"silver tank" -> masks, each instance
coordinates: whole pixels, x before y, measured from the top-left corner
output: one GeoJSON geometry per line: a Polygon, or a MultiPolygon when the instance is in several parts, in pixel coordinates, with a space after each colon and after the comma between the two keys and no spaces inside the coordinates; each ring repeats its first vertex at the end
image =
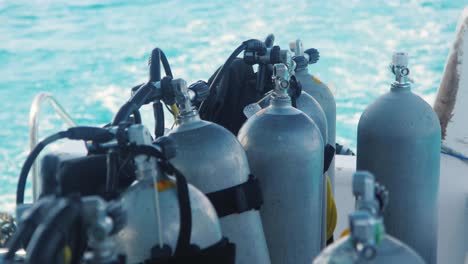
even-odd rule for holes
{"type": "MultiPolygon", "coordinates": [[[[328,132],[327,139],[325,143],[335,147],[336,137],[336,104],[335,99],[330,89],[327,85],[311,74],[308,73],[308,61],[307,54],[304,54],[303,45],[300,40],[298,40],[292,45],[292,50],[294,50],[294,58],[297,64],[295,70],[295,77],[302,85],[302,89],[319,103],[325,114],[327,121],[328,132]],[[300,58],[303,63],[298,63],[300,58]]],[[[332,185],[332,189],[334,190],[335,161],[333,160],[327,172],[330,178],[332,185]]]]}
{"type": "MultiPolygon", "coordinates": [[[[363,263],[370,264],[401,264],[405,263],[412,264],[425,264],[424,260],[413,250],[401,242],[389,235],[381,235],[373,234],[379,236],[383,236],[382,240],[379,243],[374,252],[373,249],[361,250],[359,243],[352,238],[356,234],[351,234],[340,239],[328,247],[314,260],[313,264],[359,264],[363,263]]],[[[365,215],[358,215],[355,213],[351,215],[352,221],[361,221],[363,225],[368,224],[372,226],[372,220],[365,215]]],[[[371,232],[374,230],[367,230],[371,232]]],[[[365,226],[361,228],[367,228],[365,226]]]]}
{"type": "MultiPolygon", "coordinates": [[[[168,137],[173,139],[177,145],[177,156],[169,161],[184,174],[189,182],[205,193],[209,193],[229,188],[246,182],[250,174],[250,170],[245,152],[241,145],[233,134],[221,126],[213,123],[201,120],[197,111],[192,109],[187,92],[185,81],[177,85],[175,91],[181,110],[177,120],[178,126],[173,130],[169,132],[168,137]]],[[[242,264],[253,263],[270,263],[270,259],[261,221],[259,211],[254,209],[238,214],[230,214],[219,219],[223,235],[236,244],[236,263],[242,264]]]]}
{"type": "MultiPolygon", "coordinates": [[[[296,100],[296,107],[303,112],[312,119],[319,129],[324,140],[326,142],[328,135],[328,131],[327,120],[324,112],[319,103],[313,97],[306,93],[307,92],[302,91],[300,95],[296,100]]],[[[271,93],[268,93],[265,97],[261,99],[256,103],[259,107],[254,106],[250,105],[246,106],[249,108],[257,107],[257,111],[264,108],[268,107],[270,105],[271,93]]],[[[248,109],[247,111],[244,111],[248,118],[255,113],[250,114],[252,110],[248,109]]]]}
{"type": "MultiPolygon", "coordinates": [[[[128,263],[140,263],[150,258],[151,249],[160,243],[160,237],[162,237],[162,244],[170,246],[173,253],[175,249],[179,232],[179,207],[175,182],[171,179],[166,179],[164,185],[172,186],[168,189],[159,191],[161,233],[158,231],[153,200],[155,187],[152,179],[148,178],[136,182],[126,190],[121,199],[122,204],[128,215],[128,221],[126,227],[118,233],[116,239],[119,249],[127,254],[127,259],[128,263]]],[[[207,198],[197,189],[189,184],[189,192],[192,216],[192,222],[191,243],[196,245],[203,249],[218,243],[222,238],[221,230],[215,210],[207,198]]]]}
{"type": "MultiPolygon", "coordinates": [[[[303,90],[300,96],[296,100],[296,108],[304,112],[307,116],[311,118],[320,130],[323,141],[326,142],[327,136],[327,122],[325,114],[320,106],[316,100],[305,92],[303,90]]],[[[260,110],[269,106],[271,101],[271,92],[256,103],[247,106],[244,110],[245,115],[249,118],[250,117],[260,110]]],[[[325,191],[323,199],[323,208],[322,212],[324,226],[322,228],[322,232],[325,232],[325,237],[327,232],[327,220],[327,196],[325,191]]],[[[326,244],[326,241],[322,241],[323,248],[326,244]]],[[[326,179],[324,176],[324,181],[323,183],[326,187],[326,179]]]]}
{"type": "Polygon", "coordinates": [[[275,64],[274,69],[275,90],[272,96],[271,105],[248,119],[239,132],[238,138],[246,151],[252,173],[258,177],[264,197],[264,204],[260,210],[263,225],[272,263],[311,263],[315,256],[320,252],[322,243],[325,237],[321,230],[323,222],[322,211],[323,196],[325,190],[323,172],[323,152],[324,144],[318,127],[309,117],[299,110],[291,106],[291,102],[286,90],[289,85],[289,76],[287,67],[283,64],[275,64]]]}
{"type": "Polygon", "coordinates": [[[388,233],[399,239],[413,248],[430,264],[436,263],[437,255],[437,203],[440,168],[440,155],[441,131],[438,118],[430,106],[422,99],[411,92],[408,77],[409,71],[407,67],[408,58],[406,53],[396,53],[393,57],[392,71],[396,76],[396,80],[392,85],[390,91],[377,99],[365,110],[360,119],[358,127],[357,152],[357,170],[369,170],[375,175],[376,179],[387,187],[391,193],[390,204],[385,216],[388,233]]]}
{"type": "MultiPolygon", "coordinates": [[[[175,181],[157,169],[155,158],[148,159],[146,156],[140,155],[135,158],[137,180],[122,194],[120,199],[123,208],[127,213],[127,224],[115,237],[116,244],[121,252],[127,254],[127,263],[141,263],[150,258],[152,248],[166,245],[170,247],[173,254],[176,247],[180,226],[179,206],[175,181]]],[[[196,245],[203,249],[218,243],[222,238],[221,230],[215,210],[207,197],[193,186],[188,185],[192,217],[191,243],[196,245]]],[[[132,142],[138,144],[151,144],[151,137],[149,131],[141,125],[135,125],[127,129],[132,142]]]]}
{"type": "Polygon", "coordinates": [[[353,178],[353,192],[356,197],[356,211],[349,216],[350,230],[350,234],[340,239],[328,247],[314,260],[313,264],[355,264],[359,263],[380,264],[409,263],[414,264],[422,264],[426,262],[413,250],[401,242],[389,235],[385,234],[382,211],[386,206],[388,196],[384,188],[375,182],[372,173],[362,172],[356,172],[353,178]],[[379,196],[379,200],[375,199],[379,196]]]}

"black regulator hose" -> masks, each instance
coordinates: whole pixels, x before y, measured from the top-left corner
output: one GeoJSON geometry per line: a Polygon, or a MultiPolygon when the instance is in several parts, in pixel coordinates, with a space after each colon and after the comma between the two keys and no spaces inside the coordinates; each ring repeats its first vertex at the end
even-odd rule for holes
{"type": "Polygon", "coordinates": [[[266,38],[264,42],[266,47],[266,48],[270,48],[273,47],[275,39],[275,38],[274,34],[269,34],[266,38]]]}
{"type": "MultiPolygon", "coordinates": [[[[212,81],[209,85],[209,90],[211,93],[216,86],[217,88],[217,86],[225,74],[225,73],[232,63],[242,51],[244,51],[247,49],[252,49],[256,50],[260,48],[265,47],[264,43],[262,41],[254,39],[250,39],[245,41],[239,46],[234,50],[225,62],[221,67],[221,68],[217,70],[216,74],[212,81]]],[[[206,106],[206,100],[200,103],[199,110],[200,112],[204,112],[204,109],[211,106],[206,106]]]]}
{"type": "Polygon", "coordinates": [[[161,49],[157,48],[160,52],[160,55],[161,61],[163,65],[165,73],[165,75],[170,77],[172,78],[173,76],[171,68],[167,58],[165,54],[161,49]]]}
{"type": "Polygon", "coordinates": [[[58,140],[66,138],[74,140],[83,140],[87,141],[89,140],[97,142],[106,142],[112,139],[114,135],[106,129],[102,128],[92,127],[80,126],[78,127],[73,127],[65,131],[59,132],[50,136],[38,143],[35,147],[31,152],[24,163],[20,173],[17,187],[16,198],[16,204],[19,205],[24,203],[24,193],[28,174],[34,162],[42,150],[48,145],[58,140]]]}
{"type": "MultiPolygon", "coordinates": [[[[68,244],[67,238],[73,237],[72,230],[77,230],[72,227],[80,223],[81,213],[81,203],[80,203],[74,199],[64,198],[56,200],[56,205],[50,209],[49,213],[42,223],[37,228],[32,237],[29,245],[27,248],[27,255],[26,257],[27,263],[54,263],[59,252],[65,248],[68,244]]],[[[74,251],[73,258],[79,258],[74,251]]]]}
{"type": "Polygon", "coordinates": [[[4,260],[12,260],[14,257],[16,252],[23,246],[27,246],[36,228],[41,222],[44,216],[45,210],[50,207],[55,198],[50,196],[46,196],[37,201],[26,213],[21,216],[21,223],[18,227],[18,229],[8,241],[7,245],[8,251],[4,256],[4,260]]]}
{"type": "Polygon", "coordinates": [[[129,116],[140,108],[144,103],[148,101],[148,98],[152,95],[153,91],[153,86],[149,81],[139,87],[132,97],[119,109],[112,122],[110,126],[115,126],[126,120],[129,116]]]}
{"type": "Polygon", "coordinates": [[[164,135],[165,125],[165,119],[163,107],[162,103],[160,101],[156,101],[158,102],[153,103],[153,112],[155,124],[155,136],[156,138],[160,137],[164,135]]]}
{"type": "Polygon", "coordinates": [[[240,46],[236,48],[233,52],[228,58],[216,75],[210,85],[210,90],[214,87],[216,87],[224,75],[226,70],[227,70],[232,63],[235,58],[243,51],[247,49],[257,49],[261,47],[264,47],[264,43],[258,40],[254,39],[249,39],[251,40],[244,41],[240,46]]]}
{"type": "MultiPolygon", "coordinates": [[[[158,48],[154,48],[149,59],[149,79],[147,83],[140,85],[140,86],[129,100],[119,109],[112,122],[112,126],[118,125],[120,123],[126,120],[131,114],[140,109],[141,106],[147,103],[152,96],[153,96],[154,90],[153,82],[157,82],[161,80],[161,61],[165,71],[166,76],[172,77],[172,71],[169,63],[166,56],[162,50],[158,48]]],[[[136,89],[134,87],[132,90],[136,89]]]]}
{"type": "Polygon", "coordinates": [[[141,115],[139,111],[140,110],[135,110],[133,113],[134,123],[137,124],[141,124],[142,122],[141,115]]]}

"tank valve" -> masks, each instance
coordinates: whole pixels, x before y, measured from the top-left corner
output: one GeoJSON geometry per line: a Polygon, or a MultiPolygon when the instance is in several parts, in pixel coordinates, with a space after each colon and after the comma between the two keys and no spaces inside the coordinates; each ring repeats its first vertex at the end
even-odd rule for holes
{"type": "Polygon", "coordinates": [[[351,238],[353,242],[355,248],[359,253],[360,257],[366,260],[370,260],[375,257],[377,252],[376,248],[383,238],[384,231],[382,218],[376,218],[372,216],[369,212],[365,211],[357,211],[349,215],[349,223],[351,231],[351,238]]]}
{"type": "Polygon", "coordinates": [[[298,39],[294,42],[290,42],[289,47],[290,45],[290,51],[294,53],[293,60],[297,63],[299,67],[304,67],[308,65],[308,64],[312,64],[316,63],[319,59],[319,54],[318,50],[314,48],[309,48],[311,49],[304,50],[302,40],[298,39]]]}
{"type": "Polygon", "coordinates": [[[392,72],[396,77],[396,84],[406,84],[409,82],[413,82],[413,80],[412,79],[408,77],[410,71],[408,67],[408,54],[405,52],[395,52],[392,57],[392,63],[390,66],[390,68],[392,72]]]}
{"type": "Polygon", "coordinates": [[[174,79],[172,84],[174,88],[176,98],[176,102],[180,109],[180,113],[182,114],[190,112],[192,112],[192,107],[191,100],[187,86],[187,84],[185,80],[181,79],[174,79]]]}
{"type": "Polygon", "coordinates": [[[365,210],[375,216],[381,216],[384,210],[388,204],[388,198],[389,194],[387,189],[382,185],[376,182],[373,175],[366,171],[359,171],[354,174],[353,179],[352,186],[353,194],[356,198],[356,210],[365,210]]]}
{"type": "Polygon", "coordinates": [[[290,74],[288,68],[285,64],[280,63],[274,65],[272,79],[273,79],[275,83],[275,87],[274,94],[276,97],[289,97],[287,93],[287,88],[288,90],[289,84],[290,74]]]}

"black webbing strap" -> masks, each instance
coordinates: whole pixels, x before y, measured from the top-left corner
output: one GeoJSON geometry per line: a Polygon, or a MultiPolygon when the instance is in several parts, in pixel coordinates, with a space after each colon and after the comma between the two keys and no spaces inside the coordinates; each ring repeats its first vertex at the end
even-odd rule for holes
{"type": "Polygon", "coordinates": [[[328,170],[334,157],[335,153],[335,149],[332,145],[328,144],[325,146],[324,153],[324,173],[328,170]]]}
{"type": "Polygon", "coordinates": [[[187,182],[184,176],[176,169],[172,167],[173,172],[176,179],[177,190],[177,194],[179,203],[180,223],[180,228],[175,251],[173,256],[186,255],[190,250],[190,241],[191,237],[192,221],[191,208],[188,187],[187,182]]]}
{"type": "Polygon", "coordinates": [[[225,189],[219,191],[213,192],[206,194],[215,208],[219,217],[223,217],[232,214],[237,213],[241,213],[249,210],[254,209],[258,210],[263,203],[263,198],[260,187],[258,179],[253,176],[254,175],[249,175],[249,179],[245,182],[241,184],[225,189]]]}
{"type": "Polygon", "coordinates": [[[187,264],[192,263],[215,264],[235,264],[235,244],[231,243],[225,238],[223,238],[217,243],[203,250],[195,249],[197,247],[192,247],[193,251],[189,254],[179,256],[175,256],[159,258],[148,260],[143,263],[148,264],[187,264]]]}

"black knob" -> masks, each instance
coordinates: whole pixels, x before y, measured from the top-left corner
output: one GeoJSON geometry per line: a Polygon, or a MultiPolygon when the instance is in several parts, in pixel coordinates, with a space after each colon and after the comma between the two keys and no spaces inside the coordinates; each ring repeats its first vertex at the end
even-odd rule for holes
{"type": "Polygon", "coordinates": [[[200,80],[192,84],[188,87],[188,89],[194,92],[195,96],[191,101],[193,102],[191,103],[197,104],[202,102],[209,96],[210,92],[208,83],[204,81],[200,80]]]}
{"type": "Polygon", "coordinates": [[[281,63],[281,58],[280,54],[281,50],[279,46],[274,46],[271,48],[270,55],[270,64],[274,64],[281,63]]]}
{"type": "Polygon", "coordinates": [[[317,49],[312,48],[304,51],[309,57],[309,64],[313,64],[317,62],[318,61],[320,57],[319,52],[317,49]]]}

